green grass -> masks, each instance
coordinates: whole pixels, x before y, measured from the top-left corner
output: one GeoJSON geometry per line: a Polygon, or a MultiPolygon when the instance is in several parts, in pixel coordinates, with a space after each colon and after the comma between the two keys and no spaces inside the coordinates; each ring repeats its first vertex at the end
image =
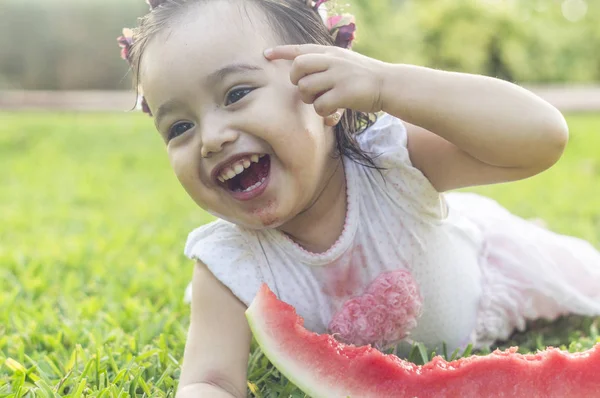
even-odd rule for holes
{"type": "MultiPolygon", "coordinates": [[[[181,254],[188,231],[212,219],[189,200],[169,169],[164,147],[148,118],[139,114],[80,114],[0,113],[0,346],[0,397],[81,397],[174,396],[189,318],[188,308],[182,301],[183,291],[191,276],[192,264],[181,254]]],[[[576,115],[569,117],[572,134],[568,151],[556,167],[540,176],[521,182],[478,189],[524,217],[542,217],[554,230],[586,238],[600,247],[600,115],[576,115]]],[[[576,351],[589,347],[598,339],[597,326],[593,319],[570,317],[551,324],[537,321],[527,333],[517,335],[503,345],[519,343],[525,352],[548,344],[562,345],[576,351]]],[[[259,350],[253,350],[249,365],[249,378],[259,397],[304,396],[275,371],[259,350]]],[[[416,347],[411,358],[418,363],[429,355],[416,347]]]]}

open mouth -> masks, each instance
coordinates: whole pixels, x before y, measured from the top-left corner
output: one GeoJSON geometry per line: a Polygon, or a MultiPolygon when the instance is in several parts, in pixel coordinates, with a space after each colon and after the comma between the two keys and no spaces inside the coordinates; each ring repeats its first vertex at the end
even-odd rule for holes
{"type": "Polygon", "coordinates": [[[217,177],[221,186],[231,193],[237,198],[243,200],[247,200],[257,196],[266,188],[270,171],[270,155],[253,155],[238,161],[233,165],[228,167],[221,171],[220,175],[217,177]]]}

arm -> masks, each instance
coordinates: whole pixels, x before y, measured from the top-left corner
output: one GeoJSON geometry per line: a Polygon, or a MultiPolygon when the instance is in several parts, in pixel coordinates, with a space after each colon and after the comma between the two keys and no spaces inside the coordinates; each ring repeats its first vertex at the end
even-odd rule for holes
{"type": "Polygon", "coordinates": [[[437,190],[441,191],[468,186],[515,180],[532,176],[552,166],[561,156],[568,139],[568,128],[562,114],[549,104],[525,89],[504,81],[484,76],[441,71],[416,66],[385,64],[381,100],[382,110],[407,122],[409,151],[413,164],[427,176],[437,190]]]}
{"type": "Polygon", "coordinates": [[[179,389],[176,396],[178,398],[224,398],[243,397],[240,395],[233,395],[228,392],[222,388],[212,385],[204,383],[200,383],[198,384],[191,384],[179,389]]]}
{"type": "Polygon", "coordinates": [[[246,307],[221,282],[217,280],[204,264],[198,262],[195,267],[192,285],[192,296],[191,321],[186,344],[182,370],[177,397],[245,398],[247,389],[247,369],[251,338],[251,332],[244,314],[246,307]]]}

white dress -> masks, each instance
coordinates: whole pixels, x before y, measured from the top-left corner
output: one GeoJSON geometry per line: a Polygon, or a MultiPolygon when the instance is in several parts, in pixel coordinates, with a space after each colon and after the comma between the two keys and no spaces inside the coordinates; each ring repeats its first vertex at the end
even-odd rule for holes
{"type": "Polygon", "coordinates": [[[267,283],[280,299],[291,304],[304,319],[306,328],[319,333],[331,333],[344,342],[360,345],[369,344],[384,348],[407,342],[421,342],[431,349],[440,349],[444,342],[449,351],[471,344],[478,348],[508,337],[515,328],[524,329],[526,319],[543,318],[553,319],[565,312],[600,316],[600,253],[584,240],[559,235],[512,215],[494,201],[475,194],[459,193],[439,194],[423,174],[411,164],[408,154],[406,129],[401,121],[390,115],[382,115],[375,124],[357,137],[361,149],[376,154],[374,163],[387,169],[380,173],[344,158],[348,203],[344,229],[337,241],[328,251],[318,254],[308,252],[277,230],[248,230],[222,220],[198,228],[189,235],[185,250],[187,257],[200,260],[243,302],[248,306],[262,283],[267,283]]]}

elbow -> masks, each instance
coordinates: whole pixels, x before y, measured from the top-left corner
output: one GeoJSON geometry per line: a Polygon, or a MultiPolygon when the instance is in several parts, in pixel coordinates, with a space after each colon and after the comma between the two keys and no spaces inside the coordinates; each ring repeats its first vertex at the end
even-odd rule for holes
{"type": "Polygon", "coordinates": [[[567,146],[569,139],[569,130],[567,122],[561,113],[554,108],[552,114],[547,117],[542,124],[540,138],[540,146],[536,149],[540,155],[539,161],[540,171],[546,170],[558,162],[558,161],[562,156],[567,146]]]}
{"type": "Polygon", "coordinates": [[[569,128],[567,123],[563,115],[557,110],[556,113],[556,119],[552,126],[548,129],[549,131],[548,135],[551,142],[552,149],[551,151],[552,155],[551,158],[552,164],[555,164],[562,156],[567,146],[569,139],[569,128]]]}

